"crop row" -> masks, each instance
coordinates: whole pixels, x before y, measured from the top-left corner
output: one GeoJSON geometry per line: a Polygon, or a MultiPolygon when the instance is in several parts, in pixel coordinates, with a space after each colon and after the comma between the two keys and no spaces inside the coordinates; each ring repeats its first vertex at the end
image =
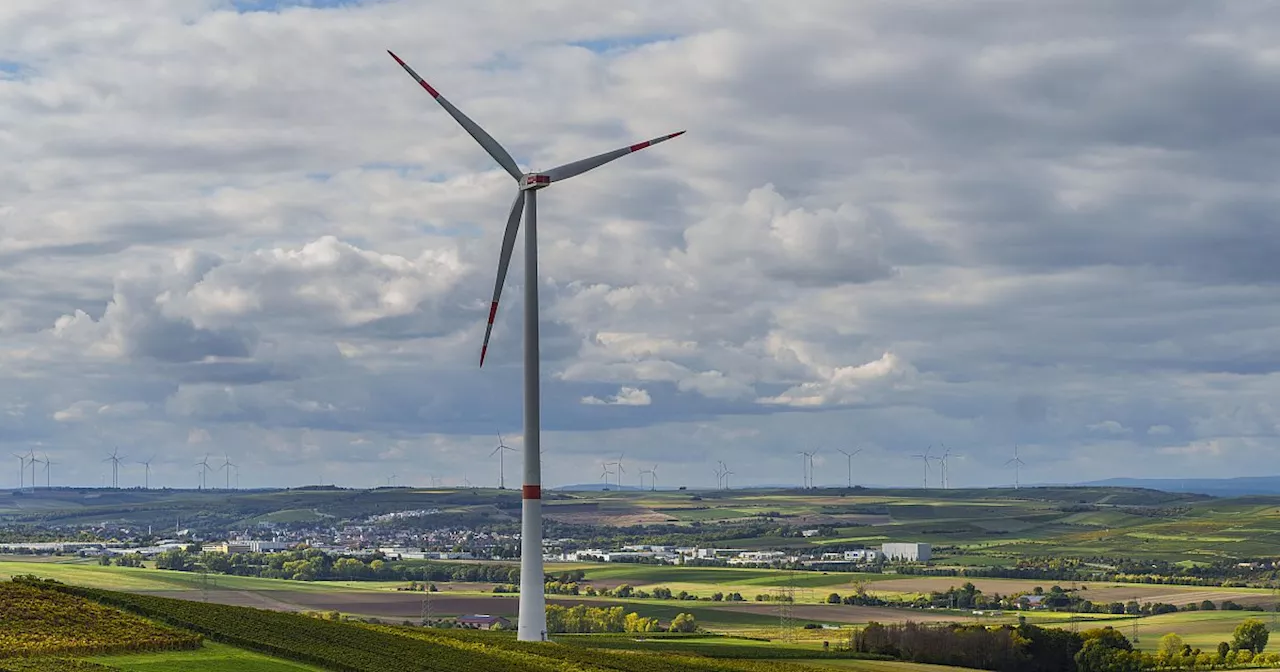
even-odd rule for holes
{"type": "Polygon", "coordinates": [[[49,658],[25,659],[12,659],[0,661],[0,672],[109,672],[114,671],[118,672],[120,668],[113,667],[91,662],[71,659],[49,658]]]}
{"type": "Polygon", "coordinates": [[[55,655],[84,655],[198,648],[202,644],[199,636],[151,623],[146,620],[75,596],[43,589],[21,581],[0,583],[0,658],[55,655]]]}

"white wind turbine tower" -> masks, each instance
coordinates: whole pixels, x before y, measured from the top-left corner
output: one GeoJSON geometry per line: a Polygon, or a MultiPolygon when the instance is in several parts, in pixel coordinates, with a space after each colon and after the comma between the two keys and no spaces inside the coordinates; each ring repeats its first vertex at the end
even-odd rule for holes
{"type": "Polygon", "coordinates": [[[43,461],[46,478],[46,488],[51,490],[51,483],[50,470],[52,463],[47,453],[43,453],[44,457],[43,461]]]}
{"type": "Polygon", "coordinates": [[[808,455],[810,488],[817,489],[816,482],[816,473],[814,468],[813,459],[816,455],[820,453],[822,449],[818,448],[808,455]]]}
{"type": "Polygon", "coordinates": [[[103,460],[103,462],[111,462],[113,470],[112,475],[112,488],[118,488],[118,467],[121,460],[117,453],[119,449],[115,449],[109,457],[103,460]]]}
{"type": "Polygon", "coordinates": [[[522,213],[526,222],[525,240],[524,327],[524,480],[522,489],[521,580],[517,633],[520,641],[546,641],[545,588],[543,583],[540,436],[540,380],[539,363],[537,225],[537,191],[604,165],[619,158],[678,136],[681,131],[539,172],[522,173],[514,159],[496,140],[442,96],[393,52],[387,52],[442,108],[462,126],[517,183],[518,190],[507,219],[485,335],[480,355],[480,366],[484,362],[502,288],[513,251],[522,213]]]}
{"type": "Polygon", "coordinates": [[[626,453],[620,453],[618,460],[612,464],[617,467],[616,479],[619,492],[623,490],[621,479],[622,474],[626,472],[623,466],[622,460],[626,453]]]}
{"type": "Polygon", "coordinates": [[[31,486],[33,492],[37,486],[37,479],[36,464],[41,461],[35,456],[33,449],[29,449],[28,457],[26,458],[32,469],[31,486]]]}
{"type": "Polygon", "coordinates": [[[924,475],[923,488],[928,490],[929,462],[931,458],[930,454],[931,448],[931,444],[923,454],[917,454],[910,456],[913,458],[917,458],[922,460],[924,467],[924,475]]]}
{"type": "Polygon", "coordinates": [[[947,449],[938,461],[941,466],[941,476],[943,489],[950,489],[949,472],[949,457],[964,457],[963,455],[952,453],[951,449],[947,449]]]}
{"type": "Polygon", "coordinates": [[[1005,463],[1005,467],[1011,464],[1014,466],[1015,476],[1015,490],[1019,489],[1020,485],[1020,467],[1026,464],[1019,458],[1019,448],[1017,444],[1015,444],[1013,458],[1009,460],[1005,463]]]}
{"type": "Polygon", "coordinates": [[[144,489],[149,489],[149,476],[150,466],[151,462],[155,459],[155,455],[145,460],[138,462],[144,465],[145,472],[144,489]]]}
{"type": "Polygon", "coordinates": [[[207,473],[214,470],[207,462],[209,455],[207,452],[205,456],[201,461],[195,464],[200,468],[200,489],[202,490],[206,488],[207,482],[207,473]]]}
{"type": "Polygon", "coordinates": [[[505,445],[503,441],[500,433],[498,434],[499,444],[490,454],[491,458],[495,453],[499,456],[500,466],[500,482],[499,489],[505,489],[505,476],[504,453],[508,451],[514,451],[514,449],[505,445]]]}
{"type": "Polygon", "coordinates": [[[609,490],[609,476],[613,475],[613,472],[608,467],[613,463],[602,463],[602,470],[601,477],[603,480],[603,490],[609,490]]]}
{"type": "Polygon", "coordinates": [[[847,488],[852,489],[852,461],[853,457],[862,452],[862,449],[856,449],[851,453],[842,449],[836,449],[847,457],[847,488]]]}
{"type": "Polygon", "coordinates": [[[34,492],[38,486],[36,464],[43,464],[43,460],[35,456],[33,450],[30,454],[29,460],[32,468],[32,491],[34,492]]]}
{"type": "Polygon", "coordinates": [[[20,483],[19,490],[25,489],[25,472],[27,461],[27,456],[22,454],[14,453],[12,455],[20,460],[20,483]]]}
{"type": "Polygon", "coordinates": [[[808,489],[810,486],[811,477],[810,479],[811,458],[812,454],[804,451],[799,451],[796,453],[802,456],[802,460],[803,480],[802,489],[808,489]]]}
{"type": "Polygon", "coordinates": [[[224,453],[224,463],[219,468],[223,470],[226,478],[225,485],[227,490],[231,490],[230,483],[231,468],[237,466],[230,462],[228,455],[224,453]]]}

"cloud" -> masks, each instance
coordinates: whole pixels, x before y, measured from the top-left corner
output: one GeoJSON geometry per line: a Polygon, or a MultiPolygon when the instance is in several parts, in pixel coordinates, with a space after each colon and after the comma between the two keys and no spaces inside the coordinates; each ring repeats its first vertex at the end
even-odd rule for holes
{"type": "Polygon", "coordinates": [[[1277,8],[1183,0],[1118,4],[1095,0],[965,6],[915,2],[641,3],[605,8],[580,0],[544,7],[420,0],[238,3],[17,0],[0,27],[0,242],[0,390],[10,443],[51,449],[69,483],[100,484],[102,444],[173,455],[153,465],[152,482],[194,485],[190,467],[207,449],[243,462],[244,484],[423,482],[472,480],[495,432],[516,433],[521,423],[523,256],[517,249],[484,370],[477,361],[512,181],[384,52],[391,46],[531,169],[549,167],[684,128],[688,134],[540,192],[539,246],[543,419],[548,483],[594,479],[582,456],[605,444],[707,485],[716,459],[731,461],[736,483],[798,479],[795,444],[865,447],[864,483],[915,484],[920,476],[909,456],[943,439],[967,457],[949,473],[956,486],[1011,481],[1001,469],[1015,443],[1024,447],[1023,481],[1245,473],[1233,457],[1252,457],[1280,435],[1276,235],[1277,62],[1267,27],[1280,20],[1277,8]],[[420,41],[422,24],[440,39],[420,41]]]}
{"type": "Polygon", "coordinates": [[[587,396],[582,398],[582,404],[591,405],[647,406],[651,404],[651,398],[648,392],[644,389],[629,387],[622,387],[617,394],[602,400],[594,396],[587,396]]]}

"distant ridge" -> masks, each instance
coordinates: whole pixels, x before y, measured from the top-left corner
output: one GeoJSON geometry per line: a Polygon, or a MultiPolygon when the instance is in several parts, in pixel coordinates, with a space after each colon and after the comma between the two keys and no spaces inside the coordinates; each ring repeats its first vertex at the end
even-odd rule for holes
{"type": "Polygon", "coordinates": [[[1258,476],[1252,477],[1217,478],[1189,478],[1185,479],[1169,478],[1152,479],[1132,478],[1115,478],[1086,482],[1079,485],[1106,487],[1128,487],[1153,489],[1173,493],[1193,493],[1221,497],[1229,497],[1255,495],[1280,495],[1280,476],[1258,476]]]}

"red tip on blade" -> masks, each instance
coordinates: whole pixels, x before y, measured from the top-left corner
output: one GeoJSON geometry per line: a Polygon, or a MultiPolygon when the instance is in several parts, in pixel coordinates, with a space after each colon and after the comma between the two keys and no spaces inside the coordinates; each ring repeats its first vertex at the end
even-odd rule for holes
{"type": "Polygon", "coordinates": [[[651,141],[645,141],[630,146],[628,151],[634,152],[650,146],[651,141]]]}
{"type": "Polygon", "coordinates": [[[491,303],[491,308],[488,319],[489,324],[493,323],[495,319],[496,313],[498,306],[498,302],[495,301],[491,303]]]}
{"type": "Polygon", "coordinates": [[[487,344],[482,347],[482,352],[480,358],[480,367],[483,367],[483,365],[487,351],[487,344]]]}
{"type": "Polygon", "coordinates": [[[424,80],[420,79],[418,81],[425,90],[434,98],[439,98],[439,93],[424,80]]]}

